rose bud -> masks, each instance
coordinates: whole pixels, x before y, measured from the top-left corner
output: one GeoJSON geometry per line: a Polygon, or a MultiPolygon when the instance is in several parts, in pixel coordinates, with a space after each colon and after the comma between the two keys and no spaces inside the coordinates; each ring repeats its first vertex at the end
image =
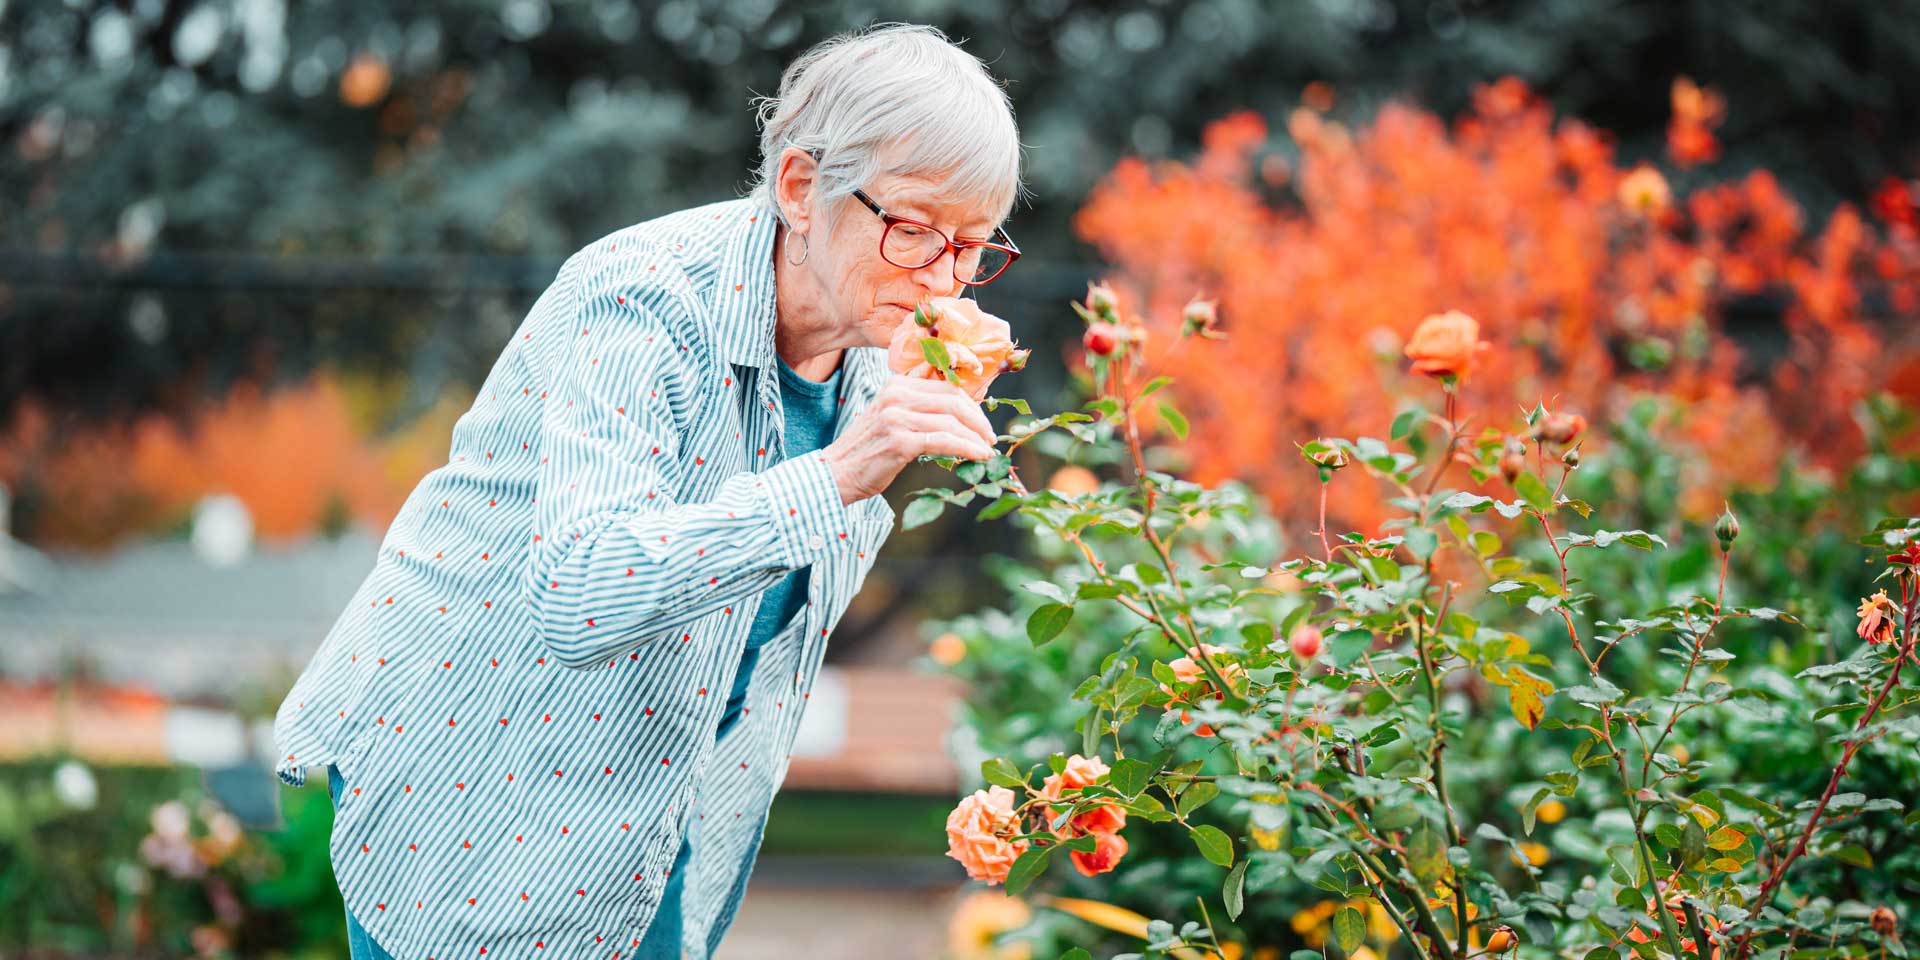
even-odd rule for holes
{"type": "Polygon", "coordinates": [[[1118,309],[1117,296],[1112,288],[1104,284],[1089,284],[1086,305],[1089,310],[1099,315],[1110,317],[1116,314],[1118,309]]]}
{"type": "Polygon", "coordinates": [[[1874,908],[1870,915],[1869,921],[1871,928],[1885,938],[1893,938],[1897,931],[1897,917],[1893,910],[1883,904],[1874,908]]]}
{"type": "Polygon", "coordinates": [[[1505,441],[1502,454],[1498,462],[1501,473],[1509,484],[1513,483],[1525,469],[1526,446],[1519,438],[1510,437],[1505,441]]]}
{"type": "Polygon", "coordinates": [[[1319,629],[1309,624],[1302,624],[1294,629],[1289,638],[1289,646],[1294,655],[1304,661],[1310,661],[1321,651],[1323,644],[1323,634],[1319,629]]]}
{"type": "Polygon", "coordinates": [[[1025,369],[1031,350],[1027,349],[1015,349],[1009,356],[1006,362],[1008,369],[1015,372],[1025,369]]]}
{"type": "Polygon", "coordinates": [[[1737,518],[1731,513],[1730,508],[1723,505],[1723,512],[1716,522],[1714,531],[1723,551],[1728,550],[1741,531],[1737,518]]]}
{"type": "Polygon", "coordinates": [[[1516,933],[1509,927],[1503,926],[1496,929],[1489,937],[1487,943],[1487,951],[1491,953],[1503,953],[1513,948],[1517,942],[1516,933]]]}
{"type": "Polygon", "coordinates": [[[914,319],[916,325],[923,327],[932,327],[936,321],[936,312],[928,305],[923,303],[915,306],[914,319]]]}
{"type": "Polygon", "coordinates": [[[1083,344],[1088,351],[1098,356],[1111,356],[1118,348],[1121,337],[1121,330],[1115,324],[1102,322],[1090,325],[1083,335],[1083,344]]]}
{"type": "Polygon", "coordinates": [[[1542,441],[1562,445],[1569,443],[1586,428],[1587,423],[1583,416],[1576,414],[1549,414],[1534,425],[1534,436],[1542,441]]]}
{"type": "Polygon", "coordinates": [[[1303,451],[1304,457],[1317,466],[1329,471],[1341,469],[1350,463],[1350,457],[1344,448],[1335,445],[1329,441],[1322,439],[1314,442],[1324,448],[1311,451],[1303,451]]]}
{"type": "Polygon", "coordinates": [[[1194,299],[1187,304],[1183,312],[1182,336],[1190,336],[1197,335],[1210,337],[1217,336],[1217,301],[1194,299]]]}
{"type": "Polygon", "coordinates": [[[1560,459],[1562,463],[1571,468],[1577,468],[1581,461],[1581,456],[1577,447],[1575,448],[1570,448],[1563,453],[1560,459]]]}

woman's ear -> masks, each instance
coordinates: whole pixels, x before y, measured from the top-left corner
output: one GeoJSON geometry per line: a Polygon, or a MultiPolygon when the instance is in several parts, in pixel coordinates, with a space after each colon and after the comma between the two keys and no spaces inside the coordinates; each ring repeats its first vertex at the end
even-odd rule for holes
{"type": "Polygon", "coordinates": [[[817,181],[817,163],[809,153],[797,147],[789,146],[782,152],[773,192],[784,219],[793,232],[803,234],[809,229],[815,188],[817,181]]]}

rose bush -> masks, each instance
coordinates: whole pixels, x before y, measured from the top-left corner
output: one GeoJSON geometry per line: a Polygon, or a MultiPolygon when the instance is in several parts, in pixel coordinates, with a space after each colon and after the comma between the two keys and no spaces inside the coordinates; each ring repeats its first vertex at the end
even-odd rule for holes
{"type": "MultiPolygon", "coordinates": [[[[1105,883],[1145,912],[1047,893],[1036,901],[1132,938],[1131,955],[1266,956],[1311,943],[1362,960],[1379,948],[1429,960],[1463,960],[1495,951],[1583,957],[1672,956],[1839,955],[1867,948],[1904,956],[1902,903],[1920,879],[1912,843],[1915,721],[1920,518],[1881,521],[1868,538],[1887,599],[1869,598],[1839,648],[1801,626],[1835,606],[1832,598],[1792,597],[1780,607],[1741,604],[1737,558],[1752,539],[1726,511],[1711,534],[1695,527],[1606,529],[1612,505],[1579,497],[1592,470],[1608,477],[1640,451],[1630,428],[1614,453],[1583,462],[1582,448],[1595,440],[1578,411],[1535,408],[1503,430],[1458,401],[1479,338],[1468,317],[1439,314],[1427,349],[1407,351],[1437,382],[1440,412],[1408,405],[1385,438],[1319,438],[1300,444],[1302,481],[1379,485],[1393,513],[1372,533],[1330,530],[1324,514],[1308,551],[1282,550],[1273,523],[1237,484],[1207,489],[1148,465],[1164,461],[1141,423],[1148,407],[1177,441],[1187,424],[1162,393],[1169,381],[1141,375],[1145,338],[1088,358],[1095,397],[1081,409],[1015,421],[994,461],[957,467],[964,488],[920,490],[906,510],[908,526],[983,499],[982,519],[1014,514],[1056,567],[1001,570],[1033,596],[1014,619],[998,611],[940,626],[965,644],[951,662],[973,683],[982,778],[1007,793],[1020,851],[999,880],[1010,893],[1105,883]],[[1024,449],[1077,459],[1076,470],[1118,468],[1125,482],[1027,485],[1014,462],[1024,449]],[[1116,810],[1112,842],[1074,825],[1116,810]],[[1083,876],[1049,876],[1062,849],[1083,876]],[[1013,708],[1003,717],[979,712],[980,702],[1013,708]]],[[[1085,321],[1135,329],[1109,291],[1075,305],[1085,321]]],[[[1651,470],[1618,513],[1643,516],[1662,477],[1651,470]]],[[[1051,936],[1074,944],[1087,928],[1050,923],[1051,936]]],[[[1184,323],[1187,337],[1218,337],[1209,323],[1184,323]]]]}

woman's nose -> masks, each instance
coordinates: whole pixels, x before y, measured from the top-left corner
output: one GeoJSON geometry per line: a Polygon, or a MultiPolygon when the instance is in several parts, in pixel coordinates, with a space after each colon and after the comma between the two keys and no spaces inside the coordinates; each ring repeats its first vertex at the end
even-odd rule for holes
{"type": "Polygon", "coordinates": [[[955,295],[959,283],[954,273],[955,256],[952,250],[948,250],[929,264],[912,271],[913,279],[928,292],[929,296],[942,297],[955,295]]]}

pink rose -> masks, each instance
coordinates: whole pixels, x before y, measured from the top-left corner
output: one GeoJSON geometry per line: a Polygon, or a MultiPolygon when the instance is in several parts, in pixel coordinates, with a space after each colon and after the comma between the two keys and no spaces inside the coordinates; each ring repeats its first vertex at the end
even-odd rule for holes
{"type": "Polygon", "coordinates": [[[982,311],[972,299],[946,297],[930,299],[921,310],[933,323],[921,328],[909,314],[896,329],[889,345],[889,368],[897,374],[926,379],[940,379],[942,375],[926,362],[920,339],[935,337],[945,345],[956,384],[977,401],[984,399],[991,381],[1005,370],[1016,369],[1025,352],[1016,350],[1006,322],[982,311]]]}
{"type": "Polygon", "coordinates": [[[949,847],[948,855],[962,864],[971,878],[992,883],[1002,882],[1016,859],[1029,848],[1027,841],[1013,841],[1009,839],[1021,832],[1014,806],[1014,794],[1005,787],[994,786],[965,797],[948,816],[946,825],[949,847]]]}

